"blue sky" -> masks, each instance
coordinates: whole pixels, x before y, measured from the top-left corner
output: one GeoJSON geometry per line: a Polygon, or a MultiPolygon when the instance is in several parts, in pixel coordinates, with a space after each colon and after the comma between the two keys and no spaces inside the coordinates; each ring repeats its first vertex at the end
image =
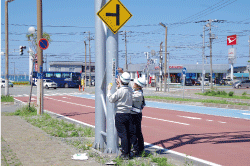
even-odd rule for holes
{"type": "MultiPolygon", "coordinates": [[[[158,22],[162,22],[168,26],[168,51],[170,54],[170,65],[193,64],[202,63],[202,40],[201,36],[205,23],[194,23],[198,21],[211,19],[226,20],[222,23],[213,23],[212,31],[218,38],[213,41],[213,64],[228,64],[227,55],[229,46],[226,45],[226,36],[236,34],[238,35],[238,45],[234,46],[237,50],[237,62],[234,66],[246,66],[249,59],[249,43],[248,43],[250,32],[250,0],[212,0],[208,1],[202,0],[129,0],[121,0],[125,7],[130,11],[133,16],[120,31],[130,31],[127,38],[128,62],[137,63],[146,63],[144,52],[156,51],[156,55],[155,59],[159,57],[158,53],[159,49],[160,43],[165,41],[165,30],[158,22]]],[[[43,52],[44,57],[47,53],[48,61],[84,61],[85,48],[84,41],[88,39],[88,34],[83,32],[91,32],[91,38],[95,36],[95,25],[94,18],[95,14],[94,7],[94,0],[43,0],[43,31],[49,33],[53,41],[50,44],[49,48],[43,52]]],[[[9,69],[11,74],[13,73],[14,61],[16,66],[16,73],[21,74],[28,73],[28,54],[26,49],[23,56],[19,56],[19,45],[25,45],[28,49],[29,44],[25,36],[30,26],[36,27],[37,22],[36,9],[36,0],[15,0],[9,4],[9,43],[10,65],[9,69]]],[[[1,51],[5,52],[5,33],[4,0],[1,0],[1,51]]],[[[125,48],[124,35],[120,32],[119,35],[119,66],[123,68],[124,62],[125,48]]],[[[91,42],[91,61],[95,61],[95,43],[93,39],[91,42]]],[[[1,72],[4,73],[5,68],[5,64],[4,56],[1,56],[1,72]]],[[[206,46],[209,42],[208,31],[206,31],[206,46]]],[[[209,56],[209,49],[207,46],[205,54],[209,56]]],[[[87,47],[87,55],[89,51],[87,47]]]]}

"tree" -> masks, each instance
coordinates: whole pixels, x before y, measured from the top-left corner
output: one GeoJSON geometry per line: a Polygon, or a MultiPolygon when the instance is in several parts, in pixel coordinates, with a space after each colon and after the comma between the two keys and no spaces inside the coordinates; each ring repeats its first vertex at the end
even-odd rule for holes
{"type": "MultiPolygon", "coordinates": [[[[33,60],[32,67],[31,80],[30,78],[31,82],[31,86],[29,100],[29,107],[30,107],[32,92],[33,82],[32,84],[33,80],[33,71],[35,59],[36,58],[35,56],[37,53],[37,35],[36,33],[34,34],[26,34],[26,36],[30,44],[30,46],[32,53],[33,60]]],[[[49,43],[52,41],[50,37],[52,35],[47,34],[49,33],[44,32],[43,34],[43,38],[47,39],[49,43]]],[[[47,62],[47,59],[46,60],[47,62]]]]}
{"type": "MultiPolygon", "coordinates": [[[[30,43],[30,47],[34,52],[36,55],[37,49],[37,34],[36,33],[34,34],[26,34],[26,37],[30,43]]],[[[43,34],[43,38],[47,39],[49,43],[52,42],[51,35],[47,34],[49,33],[44,32],[43,34]]]]}

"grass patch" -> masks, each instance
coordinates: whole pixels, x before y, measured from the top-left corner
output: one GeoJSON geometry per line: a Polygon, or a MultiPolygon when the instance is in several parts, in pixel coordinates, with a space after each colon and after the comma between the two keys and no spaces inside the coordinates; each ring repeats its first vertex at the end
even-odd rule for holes
{"type": "Polygon", "coordinates": [[[245,92],[243,92],[242,95],[243,96],[247,95],[247,93],[245,92]]]}
{"type": "Polygon", "coordinates": [[[211,96],[224,98],[228,98],[241,99],[250,99],[250,97],[246,96],[248,94],[245,92],[241,95],[243,96],[238,96],[234,95],[234,92],[230,91],[232,92],[227,93],[224,91],[216,91],[212,90],[212,91],[209,90],[204,93],[197,93],[195,94],[206,96],[211,96]]]}
{"type": "Polygon", "coordinates": [[[112,160],[117,163],[116,164],[116,165],[121,166],[151,166],[153,162],[157,164],[157,166],[172,166],[174,165],[169,163],[167,158],[165,157],[161,157],[157,154],[152,155],[151,153],[145,153],[145,150],[140,157],[137,157],[130,160],[124,160],[118,157],[112,160]]]}
{"type": "Polygon", "coordinates": [[[69,144],[80,150],[86,151],[84,150],[90,150],[90,149],[92,146],[92,142],[90,141],[85,140],[81,139],[77,140],[73,140],[67,141],[69,144]]]}
{"type": "Polygon", "coordinates": [[[37,115],[37,111],[35,107],[34,106],[28,107],[28,105],[25,106],[21,108],[20,108],[13,113],[9,113],[9,115],[21,116],[24,117],[33,116],[37,115]]]}
{"type": "Polygon", "coordinates": [[[75,124],[67,122],[66,121],[53,118],[48,114],[46,113],[42,114],[42,115],[34,117],[30,117],[26,118],[27,121],[33,125],[40,128],[50,135],[57,137],[64,137],[62,138],[71,137],[84,137],[82,136],[88,137],[92,137],[94,136],[94,132],[91,128],[87,127],[76,126],[75,124]]]}
{"type": "Polygon", "coordinates": [[[6,95],[8,96],[2,95],[1,96],[1,102],[14,102],[14,98],[12,96],[6,95]]]}
{"type": "Polygon", "coordinates": [[[168,97],[152,96],[145,96],[145,98],[152,99],[161,99],[173,101],[182,101],[195,102],[208,103],[223,104],[237,105],[241,105],[250,106],[250,104],[246,103],[239,103],[229,102],[225,100],[211,99],[186,99],[180,98],[168,97]]]}

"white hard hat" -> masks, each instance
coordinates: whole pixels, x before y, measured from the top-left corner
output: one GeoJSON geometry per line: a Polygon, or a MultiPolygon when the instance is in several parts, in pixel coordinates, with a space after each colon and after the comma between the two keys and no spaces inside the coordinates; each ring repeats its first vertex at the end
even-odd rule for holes
{"type": "Polygon", "coordinates": [[[140,77],[140,78],[134,80],[134,84],[135,83],[141,87],[145,87],[146,85],[146,80],[144,78],[140,77]]]}
{"type": "Polygon", "coordinates": [[[130,81],[130,74],[128,72],[124,72],[120,77],[121,81],[124,83],[129,83],[130,81]]]}

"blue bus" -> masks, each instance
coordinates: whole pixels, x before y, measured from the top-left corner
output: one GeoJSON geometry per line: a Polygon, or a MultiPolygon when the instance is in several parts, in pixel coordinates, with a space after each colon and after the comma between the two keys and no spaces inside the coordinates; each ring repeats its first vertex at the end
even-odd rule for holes
{"type": "MultiPolygon", "coordinates": [[[[81,73],[79,72],[69,72],[51,71],[46,71],[48,72],[43,72],[43,79],[50,79],[57,83],[57,86],[60,87],[68,88],[69,87],[79,87],[80,84],[81,86],[81,73]]],[[[37,72],[33,72],[33,80],[35,85],[36,85],[37,79],[37,72]]]]}

